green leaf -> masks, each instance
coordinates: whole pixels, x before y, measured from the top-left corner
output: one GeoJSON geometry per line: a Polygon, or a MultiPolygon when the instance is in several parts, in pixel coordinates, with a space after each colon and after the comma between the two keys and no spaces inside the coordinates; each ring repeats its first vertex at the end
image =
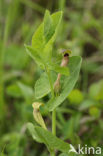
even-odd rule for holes
{"type": "MultiPolygon", "coordinates": [[[[46,73],[43,73],[40,78],[36,81],[35,85],[34,89],[35,87],[35,98],[37,99],[41,98],[45,96],[49,93],[50,93],[51,90],[49,82],[48,77],[46,73]]],[[[54,82],[56,78],[56,74],[55,76],[52,72],[51,76],[52,74],[52,81],[54,82]]]]}
{"type": "Polygon", "coordinates": [[[30,46],[25,45],[27,53],[35,60],[38,65],[43,66],[44,66],[44,61],[43,60],[38,53],[37,50],[30,46]]]}
{"type": "Polygon", "coordinates": [[[36,81],[35,88],[35,98],[38,99],[43,97],[47,95],[50,91],[50,87],[48,78],[46,74],[47,73],[43,73],[40,78],[36,81]]]}
{"type": "Polygon", "coordinates": [[[49,63],[51,58],[53,46],[54,41],[55,41],[58,30],[62,17],[62,11],[58,11],[60,12],[57,12],[51,15],[52,23],[51,30],[50,28],[49,35],[49,39],[44,48],[43,52],[43,56],[46,61],[48,60],[49,63]]]}
{"type": "Polygon", "coordinates": [[[50,16],[50,15],[49,11],[46,11],[44,19],[44,22],[42,23],[34,34],[32,38],[32,47],[35,48],[35,49],[39,54],[45,61],[46,62],[50,60],[51,56],[51,52],[53,47],[53,43],[56,37],[57,32],[58,28],[59,25],[62,17],[62,12],[60,11],[55,13],[50,16]]]}
{"type": "Polygon", "coordinates": [[[7,94],[13,97],[17,97],[17,98],[22,96],[21,90],[20,89],[17,84],[11,84],[13,85],[8,86],[6,90],[7,94]]]}
{"type": "Polygon", "coordinates": [[[70,58],[70,61],[68,67],[69,65],[70,73],[71,73],[69,77],[65,77],[63,80],[63,84],[61,84],[61,86],[62,90],[60,95],[51,100],[47,103],[47,107],[49,111],[52,111],[63,102],[68,95],[70,93],[74,86],[78,78],[81,65],[82,60],[80,56],[74,56],[70,58]]]}
{"type": "Polygon", "coordinates": [[[6,49],[4,59],[5,65],[10,67],[11,68],[15,70],[17,69],[17,70],[25,68],[28,62],[28,55],[26,55],[25,50],[25,48],[20,46],[14,45],[16,44],[13,44],[9,45],[6,49]]]}
{"type": "Polygon", "coordinates": [[[76,111],[74,115],[71,116],[73,117],[70,117],[68,121],[64,123],[62,130],[62,134],[63,134],[65,140],[70,139],[68,140],[72,140],[72,143],[78,144],[79,142],[79,137],[76,137],[75,133],[77,132],[75,131],[78,131],[80,124],[81,114],[80,113],[76,113],[76,111]]]}
{"type": "Polygon", "coordinates": [[[75,134],[74,130],[75,124],[74,125],[75,121],[75,119],[76,118],[72,117],[64,124],[63,130],[63,134],[65,135],[63,135],[65,139],[69,139],[74,140],[74,132],[75,134]]]}
{"type": "Polygon", "coordinates": [[[67,67],[62,67],[58,65],[54,64],[49,64],[48,67],[49,65],[49,69],[61,74],[68,76],[70,73],[69,72],[69,68],[67,67]]]}
{"type": "Polygon", "coordinates": [[[22,94],[26,100],[28,100],[32,99],[33,95],[33,89],[31,87],[24,84],[20,82],[17,82],[17,86],[18,85],[20,89],[22,94]]]}
{"type": "Polygon", "coordinates": [[[41,54],[43,50],[45,42],[44,37],[44,29],[43,22],[39,27],[34,34],[32,38],[32,47],[34,48],[41,54]]]}
{"type": "Polygon", "coordinates": [[[71,146],[67,143],[63,141],[55,136],[50,132],[38,126],[33,126],[33,125],[32,123],[28,123],[27,126],[31,134],[35,141],[36,140],[38,142],[43,143],[47,146],[49,150],[52,149],[58,150],[62,152],[66,152],[65,153],[69,151],[70,147],[71,146]]]}
{"type": "Polygon", "coordinates": [[[37,133],[42,139],[43,143],[50,149],[54,149],[64,152],[68,152],[70,148],[70,145],[67,143],[63,141],[55,136],[50,132],[40,127],[35,127],[35,129],[37,133]]]}
{"type": "Polygon", "coordinates": [[[88,99],[84,101],[83,102],[80,106],[79,109],[80,110],[82,111],[87,109],[93,106],[95,106],[99,104],[97,102],[93,100],[88,99]]]}
{"type": "Polygon", "coordinates": [[[52,19],[50,15],[50,12],[47,10],[46,10],[44,18],[44,35],[46,42],[48,42],[54,33],[56,31],[52,29],[52,23],[53,25],[52,20],[52,19]]]}
{"type": "Polygon", "coordinates": [[[29,101],[29,99],[30,101],[33,96],[33,90],[30,86],[24,85],[24,84],[20,82],[16,82],[16,84],[13,84],[7,87],[6,91],[8,92],[6,93],[13,97],[19,97],[23,96],[25,99],[29,101]]]}
{"type": "Polygon", "coordinates": [[[33,124],[31,123],[27,123],[27,127],[34,140],[40,143],[42,143],[42,140],[38,135],[35,129],[33,124]]]}
{"type": "Polygon", "coordinates": [[[61,11],[57,11],[59,12],[54,13],[51,15],[53,23],[53,27],[55,30],[55,34],[54,34],[55,36],[58,30],[58,27],[61,21],[63,12],[61,11]]]}
{"type": "MultiPolygon", "coordinates": [[[[42,23],[34,34],[32,38],[32,45],[37,51],[43,49],[45,45],[44,38],[45,36],[48,41],[52,38],[53,35],[56,35],[57,30],[61,20],[62,16],[62,11],[59,11],[55,13],[50,16],[50,14],[48,10],[47,10],[45,14],[43,23],[42,23]]],[[[53,36],[53,41],[55,39],[53,36]]],[[[41,54],[41,51],[40,52],[41,54]]]]}
{"type": "MultiPolygon", "coordinates": [[[[21,133],[15,132],[9,132],[11,133],[7,133],[1,137],[1,142],[0,143],[2,143],[4,151],[8,151],[6,152],[9,153],[10,156],[14,156],[16,152],[16,155],[22,156],[23,154],[22,150],[24,149],[22,148],[21,147],[20,143],[23,142],[24,142],[25,138],[24,137],[21,133]],[[7,141],[9,143],[7,147],[6,145],[7,141]]],[[[8,154],[4,155],[6,156],[8,154]]],[[[2,156],[1,154],[0,156],[2,156]]]]}

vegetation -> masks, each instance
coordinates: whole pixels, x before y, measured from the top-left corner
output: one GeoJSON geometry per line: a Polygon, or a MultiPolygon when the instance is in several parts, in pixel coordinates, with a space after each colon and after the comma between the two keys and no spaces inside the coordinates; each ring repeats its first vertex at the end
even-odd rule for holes
{"type": "MultiPolygon", "coordinates": [[[[0,0],[0,155],[3,156],[49,156],[74,156],[79,155],[69,151],[72,145],[77,150],[79,145],[86,147],[102,147],[103,143],[103,105],[103,45],[102,47],[103,39],[103,7],[102,0],[89,0],[85,1],[81,0],[75,1],[77,0],[59,0],[54,2],[51,0],[47,1],[35,0],[14,0],[8,1],[4,0],[0,0]]],[[[86,155],[97,156],[91,150],[91,154],[80,154],[80,156],[86,155]]],[[[103,153],[97,155],[102,156],[103,153]]]]}
{"type": "Polygon", "coordinates": [[[29,130],[33,137],[37,142],[44,143],[49,151],[51,156],[55,156],[55,150],[57,149],[63,152],[67,152],[68,154],[69,148],[69,144],[66,143],[55,137],[56,133],[56,109],[66,98],[74,86],[78,77],[78,74],[80,70],[81,60],[80,56],[75,57],[77,56],[71,57],[69,60],[70,51],[65,49],[62,53],[63,57],[61,64],[61,65],[58,64],[59,60],[57,57],[52,58],[51,52],[57,31],[58,27],[59,24],[60,26],[61,15],[62,17],[62,12],[58,12],[50,16],[50,15],[49,11],[46,11],[43,23],[41,24],[33,36],[32,41],[32,46],[26,46],[27,51],[31,57],[35,60],[40,67],[44,69],[45,73],[44,71],[41,76],[37,81],[35,85],[35,98],[38,99],[42,98],[48,94],[50,92],[51,92],[51,96],[49,101],[45,105],[44,103],[45,109],[46,111],[51,112],[52,110],[52,134],[48,131],[44,121],[39,111],[39,107],[43,105],[43,104],[39,102],[35,102],[33,103],[33,107],[34,111],[33,112],[34,118],[41,127],[37,126],[32,126],[34,125],[30,122],[27,126],[29,130]],[[57,77],[54,72],[58,73],[57,77]],[[63,77],[62,74],[67,76],[63,77]],[[65,67],[68,66],[69,61],[69,67],[65,67]]]}

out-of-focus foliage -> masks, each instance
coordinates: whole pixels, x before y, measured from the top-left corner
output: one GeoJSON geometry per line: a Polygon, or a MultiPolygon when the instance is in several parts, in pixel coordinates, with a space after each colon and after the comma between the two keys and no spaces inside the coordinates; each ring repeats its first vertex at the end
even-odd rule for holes
{"type": "Polygon", "coordinates": [[[83,95],[81,91],[77,89],[73,89],[75,90],[72,90],[68,97],[68,99],[69,99],[71,103],[76,104],[80,104],[83,100],[83,95]]]}
{"type": "MultiPolygon", "coordinates": [[[[79,79],[74,90],[69,94],[67,99],[63,103],[57,110],[57,136],[77,147],[78,144],[91,146],[95,147],[103,145],[103,4],[102,0],[62,0],[55,0],[57,1],[47,0],[44,1],[40,0],[0,0],[0,155],[7,156],[5,155],[12,156],[48,156],[45,146],[36,143],[29,134],[26,127],[26,123],[29,121],[34,122],[32,105],[36,95],[43,98],[40,102],[46,103],[49,98],[49,85],[43,93],[41,85],[39,95],[37,90],[34,91],[34,88],[37,84],[36,80],[39,78],[42,72],[28,55],[26,54],[24,44],[31,44],[31,38],[35,30],[43,19],[45,10],[48,9],[52,12],[63,10],[64,13],[62,22],[58,31],[59,32],[53,50],[53,60],[50,64],[54,64],[57,60],[59,62],[61,57],[60,50],[66,48],[72,51],[72,56],[78,55],[83,57],[83,61],[79,79]],[[2,103],[5,104],[5,111],[1,111],[3,107],[2,103]],[[2,98],[4,96],[4,103],[2,99],[2,98]],[[2,89],[4,94],[2,96],[2,89]],[[58,53],[60,57],[57,57],[58,53]]],[[[50,115],[47,111],[45,107],[39,109],[41,113],[44,117],[49,129],[51,124],[49,119],[50,115]]],[[[50,37],[48,36],[53,34],[53,30],[49,35],[49,29],[45,30],[46,43],[50,37]]],[[[65,151],[64,150],[62,156],[66,156],[65,151]]],[[[45,18],[49,18],[48,14],[45,18]]],[[[48,59],[47,54],[45,58],[48,59]]],[[[50,24],[45,21],[46,24],[50,24]]],[[[42,53],[41,49],[39,53],[42,53]]],[[[59,68],[59,72],[62,72],[59,68]]],[[[56,154],[60,156],[60,153],[56,154]]],[[[50,23],[51,19],[49,19],[50,23]]],[[[44,86],[48,84],[44,84],[44,86]]]]}

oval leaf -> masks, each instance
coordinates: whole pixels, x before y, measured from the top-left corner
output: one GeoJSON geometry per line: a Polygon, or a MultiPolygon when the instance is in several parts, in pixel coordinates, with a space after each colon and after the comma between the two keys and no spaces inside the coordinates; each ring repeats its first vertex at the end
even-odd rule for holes
{"type": "Polygon", "coordinates": [[[82,60],[80,56],[74,56],[70,58],[69,66],[70,72],[71,73],[70,76],[64,78],[62,86],[62,90],[60,95],[51,100],[47,103],[47,109],[50,111],[52,111],[63,102],[68,95],[70,93],[74,86],[78,78],[81,65],[82,60]]]}
{"type": "Polygon", "coordinates": [[[38,99],[43,97],[47,95],[50,91],[50,87],[48,78],[46,74],[47,73],[43,73],[40,78],[36,81],[35,88],[35,98],[38,99]]]}
{"type": "MultiPolygon", "coordinates": [[[[37,80],[34,89],[35,87],[35,98],[38,99],[39,99],[45,96],[49,93],[50,93],[51,90],[50,85],[47,74],[45,73],[44,72],[38,80],[37,80]]],[[[56,78],[56,74],[51,72],[52,79],[53,83],[55,82],[56,78]]]]}
{"type": "Polygon", "coordinates": [[[40,138],[35,130],[34,125],[31,123],[27,123],[27,128],[29,131],[34,140],[40,143],[42,143],[42,142],[41,138],[40,138]]]}
{"type": "Polygon", "coordinates": [[[40,127],[36,126],[35,129],[38,135],[38,137],[39,135],[45,145],[50,149],[53,149],[58,150],[62,152],[68,152],[70,148],[70,145],[67,143],[63,141],[55,136],[50,132],[40,127]]]}
{"type": "Polygon", "coordinates": [[[38,53],[36,49],[30,46],[26,45],[25,45],[27,53],[33,58],[38,65],[43,66],[44,66],[44,62],[40,55],[38,53]]]}

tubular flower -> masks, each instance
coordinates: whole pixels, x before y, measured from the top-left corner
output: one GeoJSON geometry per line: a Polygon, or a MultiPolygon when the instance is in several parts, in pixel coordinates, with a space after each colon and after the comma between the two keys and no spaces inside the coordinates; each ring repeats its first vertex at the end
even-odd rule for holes
{"type": "Polygon", "coordinates": [[[32,104],[33,110],[33,115],[36,122],[40,125],[42,126],[40,127],[44,127],[42,128],[47,129],[45,123],[39,110],[40,106],[42,106],[44,104],[39,102],[35,102],[32,104]]]}
{"type": "MultiPolygon", "coordinates": [[[[66,67],[68,64],[69,60],[69,56],[71,53],[71,51],[67,49],[68,50],[62,50],[63,58],[60,66],[62,67],[66,67]]],[[[56,94],[58,94],[60,90],[61,86],[60,85],[61,74],[59,73],[57,77],[57,79],[55,83],[54,84],[54,90],[56,94]]]]}

